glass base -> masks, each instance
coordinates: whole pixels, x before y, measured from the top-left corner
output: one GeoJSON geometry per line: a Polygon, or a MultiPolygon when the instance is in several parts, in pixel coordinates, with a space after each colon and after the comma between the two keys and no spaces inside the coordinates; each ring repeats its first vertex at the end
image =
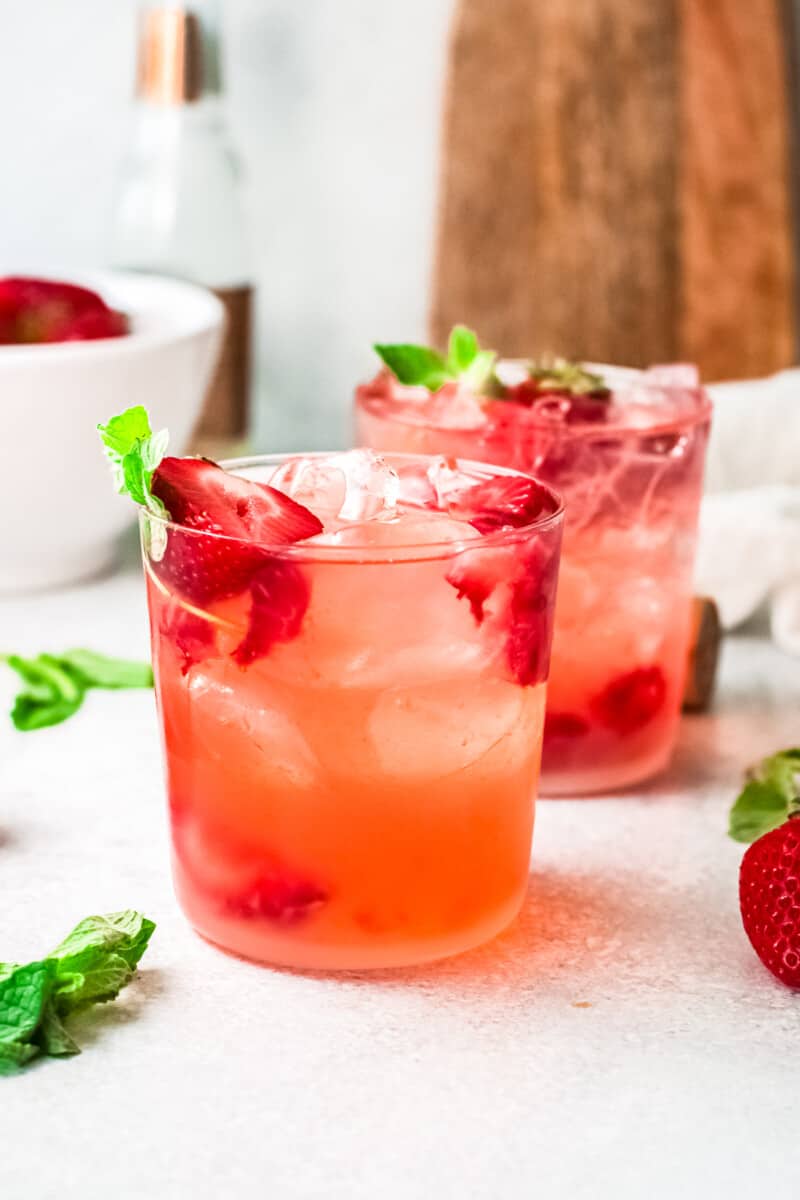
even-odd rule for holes
{"type": "Polygon", "coordinates": [[[389,943],[323,945],[298,936],[290,931],[268,933],[256,949],[251,929],[246,931],[249,935],[245,937],[229,922],[215,924],[213,929],[184,912],[196,933],[216,948],[236,957],[267,967],[314,972],[366,971],[414,967],[463,954],[493,940],[515,920],[521,910],[527,890],[527,886],[508,903],[491,914],[485,921],[442,938],[389,943]]]}
{"type": "Polygon", "coordinates": [[[572,768],[562,771],[542,771],[539,786],[539,798],[574,798],[611,793],[626,789],[650,779],[661,772],[669,765],[673,747],[669,745],[653,753],[624,762],[620,762],[588,768],[572,768]]]}

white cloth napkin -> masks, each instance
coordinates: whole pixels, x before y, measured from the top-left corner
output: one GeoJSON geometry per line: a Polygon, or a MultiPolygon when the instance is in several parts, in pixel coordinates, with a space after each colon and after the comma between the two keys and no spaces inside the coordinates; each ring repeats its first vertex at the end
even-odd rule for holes
{"type": "Polygon", "coordinates": [[[697,592],[716,599],[725,628],[735,628],[766,604],[774,641],[786,651],[800,655],[800,369],[793,368],[766,379],[713,385],[709,388],[715,404],[707,472],[706,494],[702,503],[696,582],[697,592]]]}

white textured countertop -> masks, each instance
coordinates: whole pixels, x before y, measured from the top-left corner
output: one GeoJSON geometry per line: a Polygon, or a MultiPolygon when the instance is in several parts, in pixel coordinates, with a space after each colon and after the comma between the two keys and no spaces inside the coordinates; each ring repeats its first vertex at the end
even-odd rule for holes
{"type": "MultiPolygon", "coordinates": [[[[754,958],[739,923],[736,876],[742,850],[725,837],[726,813],[744,764],[800,738],[800,665],[755,638],[726,643],[716,715],[687,720],[673,772],[636,796],[539,805],[529,901],[517,926],[488,948],[443,964],[403,973],[326,978],[270,971],[223,956],[193,935],[176,908],[169,881],[157,731],[151,694],[92,694],[78,717],[57,729],[19,736],[0,719],[0,959],[36,958],[88,913],[138,906],[159,923],[139,976],[117,1003],[81,1020],[76,1030],[85,1053],[69,1061],[46,1060],[0,1085],[0,1193],[5,1200],[124,1198],[353,1198],[618,1200],[794,1194],[800,1186],[800,1159],[793,1130],[800,1075],[800,999],[774,982],[754,958]]],[[[82,644],[117,654],[146,652],[144,605],[138,574],[129,573],[58,595],[0,601],[0,647],[27,653],[82,644]]],[[[14,689],[10,676],[0,680],[2,708],[14,689]]]]}

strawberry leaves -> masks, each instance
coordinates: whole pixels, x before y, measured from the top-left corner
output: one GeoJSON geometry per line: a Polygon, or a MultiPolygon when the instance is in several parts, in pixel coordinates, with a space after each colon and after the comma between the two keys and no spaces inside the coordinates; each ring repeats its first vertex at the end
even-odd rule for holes
{"type": "Polygon", "coordinates": [[[800,748],[790,748],[765,758],[747,773],[746,783],[730,811],[729,836],[738,842],[750,843],[785,823],[788,817],[800,812],[800,748]]]}
{"type": "Polygon", "coordinates": [[[165,429],[155,434],[151,430],[148,412],[141,406],[135,406],[113,418],[105,425],[97,425],[108,458],[111,463],[116,487],[120,494],[127,494],[138,504],[146,508],[155,516],[166,520],[169,515],[165,506],[152,492],[152,476],[166,454],[169,436],[165,429]]]}
{"type": "Polygon", "coordinates": [[[432,348],[411,344],[375,344],[374,350],[400,383],[410,386],[421,386],[435,392],[449,382],[462,383],[480,393],[491,378],[497,357],[493,351],[481,350],[476,334],[464,326],[456,326],[451,332],[446,356],[432,348]]]}

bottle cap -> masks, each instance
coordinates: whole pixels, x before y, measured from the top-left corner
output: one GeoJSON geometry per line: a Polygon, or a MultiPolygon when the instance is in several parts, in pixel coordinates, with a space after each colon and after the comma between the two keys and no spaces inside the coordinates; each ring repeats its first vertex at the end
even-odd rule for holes
{"type": "Polygon", "coordinates": [[[157,5],[145,9],[141,15],[140,28],[137,92],[140,97],[157,104],[172,105],[195,102],[210,90],[218,90],[218,76],[216,47],[205,35],[199,14],[189,8],[173,5],[157,5]]]}

